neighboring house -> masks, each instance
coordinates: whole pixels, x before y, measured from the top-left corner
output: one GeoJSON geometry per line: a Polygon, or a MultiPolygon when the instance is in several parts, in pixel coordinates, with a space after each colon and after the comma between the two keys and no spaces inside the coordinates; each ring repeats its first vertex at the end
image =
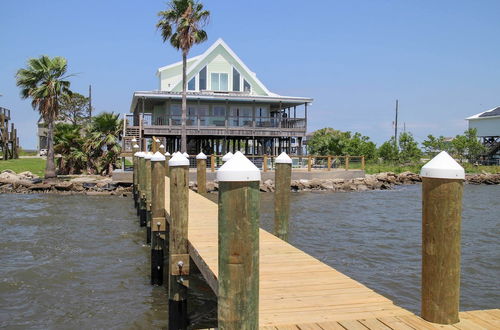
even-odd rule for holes
{"type": "MultiPolygon", "coordinates": [[[[283,151],[290,153],[302,151],[302,141],[306,133],[308,104],[312,102],[311,98],[283,96],[271,92],[228,46],[223,40],[219,39],[201,55],[187,59],[187,99],[188,111],[186,124],[189,155],[202,151],[208,154],[239,150],[249,154],[268,154],[275,155],[283,151]]],[[[130,151],[132,137],[141,138],[150,138],[154,136],[161,139],[169,152],[179,150],[181,129],[182,61],[158,69],[157,74],[160,91],[138,91],[134,93],[130,109],[131,115],[127,115],[127,125],[123,150],[130,151]]]]}
{"type": "Polygon", "coordinates": [[[485,156],[485,162],[492,164],[500,164],[500,106],[495,108],[482,112],[467,118],[469,127],[477,129],[477,135],[488,150],[485,156]]]}
{"type": "Polygon", "coordinates": [[[47,147],[47,127],[42,117],[41,116],[37,122],[37,131],[38,143],[37,150],[39,154],[43,154],[46,153],[47,147]]]}

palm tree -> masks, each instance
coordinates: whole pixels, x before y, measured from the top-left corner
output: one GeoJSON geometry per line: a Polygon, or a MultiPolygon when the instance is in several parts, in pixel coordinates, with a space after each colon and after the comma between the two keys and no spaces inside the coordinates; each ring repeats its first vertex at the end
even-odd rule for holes
{"type": "Polygon", "coordinates": [[[33,58],[28,60],[27,67],[17,71],[16,77],[17,81],[17,86],[21,87],[21,97],[24,99],[31,98],[31,102],[33,109],[38,110],[47,125],[48,130],[47,133],[47,159],[45,173],[45,178],[51,178],[56,177],[53,140],[54,130],[54,121],[58,118],[59,112],[59,100],[60,98],[71,94],[70,88],[70,82],[66,80],[67,60],[62,57],[55,57],[51,58],[45,55],[38,58],[33,58]]]}
{"type": "Polygon", "coordinates": [[[94,117],[93,116],[88,139],[86,143],[86,149],[89,155],[91,155],[90,159],[97,161],[92,165],[96,168],[98,173],[107,172],[108,175],[111,175],[121,150],[120,139],[123,132],[123,120],[119,119],[119,114],[104,112],[94,117]]]}
{"type": "Polygon", "coordinates": [[[70,174],[80,173],[82,169],[84,169],[88,159],[87,154],[83,149],[84,145],[83,129],[81,125],[77,125],[65,123],[59,123],[55,125],[54,140],[54,151],[62,156],[58,160],[59,173],[70,174]]]}
{"type": "Polygon", "coordinates": [[[186,90],[187,80],[186,82],[187,58],[188,54],[192,46],[207,40],[207,33],[202,28],[208,21],[210,15],[209,11],[203,9],[203,5],[199,2],[195,0],[172,0],[169,4],[169,8],[158,13],[160,19],[156,26],[161,31],[163,42],[170,41],[170,44],[178,50],[182,50],[183,73],[182,78],[182,104],[181,137],[181,152],[187,152],[186,123],[187,111],[186,90]]]}

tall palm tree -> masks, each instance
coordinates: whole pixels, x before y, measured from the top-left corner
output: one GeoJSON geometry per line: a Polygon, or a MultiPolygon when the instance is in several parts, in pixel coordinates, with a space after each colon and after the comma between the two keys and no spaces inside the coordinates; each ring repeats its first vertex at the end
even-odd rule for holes
{"type": "Polygon", "coordinates": [[[192,46],[207,40],[207,33],[202,28],[208,21],[210,15],[209,11],[203,9],[203,4],[195,0],[171,0],[167,10],[158,13],[160,19],[156,26],[161,31],[163,42],[169,41],[172,46],[179,50],[182,50],[182,68],[183,72],[182,77],[182,98],[181,143],[181,152],[187,152],[186,124],[187,110],[186,92],[187,86],[186,75],[187,67],[186,63],[188,54],[192,46]]]}
{"type": "Polygon", "coordinates": [[[31,98],[32,107],[39,112],[46,124],[48,129],[47,134],[47,159],[45,171],[45,178],[51,178],[56,177],[53,140],[54,132],[54,122],[57,118],[59,114],[59,99],[64,96],[71,94],[70,88],[70,82],[65,79],[69,78],[66,74],[67,70],[67,60],[62,57],[49,57],[45,55],[38,58],[32,58],[28,60],[26,68],[18,70],[16,76],[17,84],[21,89],[21,97],[24,99],[31,98]]]}

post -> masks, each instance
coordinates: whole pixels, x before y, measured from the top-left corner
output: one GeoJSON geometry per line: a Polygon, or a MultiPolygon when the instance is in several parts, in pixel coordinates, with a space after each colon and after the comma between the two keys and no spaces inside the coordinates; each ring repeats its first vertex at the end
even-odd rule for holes
{"type": "Polygon", "coordinates": [[[289,224],[290,202],[291,171],[292,165],[292,159],[283,151],[275,160],[275,182],[274,205],[274,219],[275,235],[284,241],[288,241],[289,224]]]}
{"type": "Polygon", "coordinates": [[[231,159],[233,157],[233,153],[229,152],[225,154],[222,158],[222,162],[224,163],[231,159]]]}
{"type": "Polygon", "coordinates": [[[206,164],[207,156],[202,152],[201,152],[196,156],[197,166],[197,181],[198,193],[205,193],[207,192],[206,185],[206,164]]]}
{"type": "Polygon", "coordinates": [[[349,160],[350,160],[348,155],[346,155],[345,158],[345,169],[346,171],[349,170],[349,160]]]}
{"type": "Polygon", "coordinates": [[[364,154],[361,158],[361,169],[364,170],[365,170],[365,158],[364,154]]]}
{"type": "Polygon", "coordinates": [[[188,229],[188,182],[189,160],[179,153],[175,153],[169,161],[170,175],[170,216],[171,218],[169,240],[169,329],[187,329],[187,289],[184,276],[189,274],[188,229]]]}
{"type": "Polygon", "coordinates": [[[216,158],[214,154],[212,154],[211,157],[211,172],[215,172],[215,164],[216,158]]]}
{"type": "Polygon", "coordinates": [[[169,167],[168,163],[171,158],[171,156],[169,152],[167,152],[163,155],[165,155],[165,176],[169,177],[170,175],[169,167]]]}
{"type": "Polygon", "coordinates": [[[152,183],[151,189],[152,193],[151,208],[152,219],[151,228],[152,233],[151,256],[151,285],[163,285],[163,260],[164,256],[163,247],[163,241],[160,236],[160,232],[165,232],[166,225],[165,214],[165,157],[162,152],[157,152],[151,157],[152,171],[152,183]]]}
{"type": "Polygon", "coordinates": [[[259,217],[260,201],[259,184],[261,176],[258,168],[239,151],[232,158],[217,171],[217,177],[219,184],[218,234],[219,238],[218,259],[218,326],[222,329],[258,329],[259,289],[259,217]]]}
{"type": "Polygon", "coordinates": [[[312,160],[311,155],[308,155],[308,170],[310,173],[312,165],[312,160]]]}
{"type": "Polygon", "coordinates": [[[266,172],[268,171],[268,167],[267,160],[268,162],[268,157],[265,153],[263,156],[263,171],[266,172]]]}
{"type": "Polygon", "coordinates": [[[421,308],[422,318],[430,322],[445,324],[453,324],[459,322],[460,277],[460,242],[463,182],[465,178],[464,169],[451,157],[444,150],[421,168],[422,185],[422,247],[421,308]]]}
{"type": "Polygon", "coordinates": [[[331,171],[331,156],[328,156],[327,159],[327,170],[330,171],[331,171]]]}
{"type": "Polygon", "coordinates": [[[139,183],[139,206],[140,204],[139,218],[140,226],[145,228],[146,224],[146,217],[147,219],[146,210],[146,184],[145,171],[146,173],[145,166],[145,160],[146,152],[141,152],[139,160],[139,177],[138,175],[139,183]]]}
{"type": "Polygon", "coordinates": [[[138,172],[138,162],[139,146],[135,143],[132,148],[132,152],[133,156],[132,155],[133,167],[133,173],[132,171],[133,177],[133,193],[134,205],[137,210],[138,206],[137,192],[138,172]]]}
{"type": "Polygon", "coordinates": [[[152,152],[148,152],[144,157],[145,161],[145,186],[146,208],[146,244],[149,244],[151,241],[151,178],[152,174],[151,163],[151,159],[153,155],[152,152]]]}
{"type": "Polygon", "coordinates": [[[158,151],[163,155],[165,154],[165,146],[162,144],[160,144],[158,151]]]}

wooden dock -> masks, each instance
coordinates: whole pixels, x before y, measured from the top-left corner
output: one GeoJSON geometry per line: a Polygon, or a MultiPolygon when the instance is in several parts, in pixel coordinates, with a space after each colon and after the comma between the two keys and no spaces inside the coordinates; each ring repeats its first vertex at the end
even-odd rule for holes
{"type": "MultiPolygon", "coordinates": [[[[263,329],[418,329],[448,328],[453,329],[490,329],[500,326],[499,310],[468,312],[461,312],[461,322],[453,326],[443,326],[427,322],[409,311],[395,305],[392,301],[298,249],[260,228],[259,326],[263,329]]],[[[189,226],[188,235],[190,255],[214,292],[218,293],[218,208],[217,204],[190,189],[189,194],[189,226]]],[[[169,218],[170,201],[169,178],[165,179],[165,209],[169,218]]]]}

